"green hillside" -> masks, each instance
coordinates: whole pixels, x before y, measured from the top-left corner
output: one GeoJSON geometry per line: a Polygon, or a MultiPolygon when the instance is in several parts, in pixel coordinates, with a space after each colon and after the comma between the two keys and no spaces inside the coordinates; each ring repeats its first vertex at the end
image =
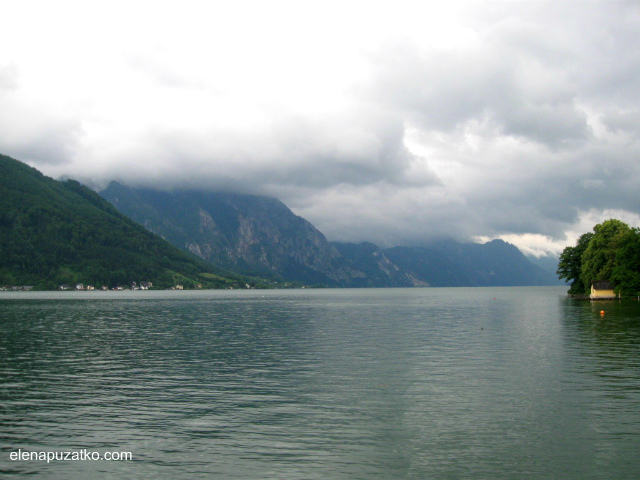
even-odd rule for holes
{"type": "Polygon", "coordinates": [[[244,287],[247,283],[256,284],[253,280],[222,271],[190,254],[180,250],[121,214],[116,209],[94,192],[74,180],[58,181],[45,176],[37,170],[7,156],[0,155],[0,285],[31,285],[38,289],[53,289],[62,284],[74,285],[80,283],[101,286],[129,285],[133,282],[152,282],[154,287],[167,288],[180,283],[186,288],[209,288],[244,287]]]}

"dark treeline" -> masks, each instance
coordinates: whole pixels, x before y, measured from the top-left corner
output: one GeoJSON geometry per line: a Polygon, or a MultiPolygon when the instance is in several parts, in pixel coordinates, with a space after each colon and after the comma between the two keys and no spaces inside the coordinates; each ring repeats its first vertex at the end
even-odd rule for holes
{"type": "Polygon", "coordinates": [[[40,289],[53,289],[62,284],[84,283],[99,286],[129,285],[133,282],[149,281],[162,289],[180,283],[186,288],[221,288],[254,284],[255,280],[224,272],[188,253],[178,249],[121,214],[116,209],[94,192],[73,180],[57,181],[22,163],[0,154],[0,285],[32,285],[40,289]]]}
{"type": "Polygon", "coordinates": [[[640,229],[630,227],[622,221],[615,219],[610,219],[594,227],[592,232],[587,232],[580,237],[575,246],[565,248],[561,255],[557,273],[560,278],[570,282],[570,294],[580,295],[589,293],[592,282],[601,281],[609,281],[614,287],[615,293],[627,296],[640,296],[640,229]]]}

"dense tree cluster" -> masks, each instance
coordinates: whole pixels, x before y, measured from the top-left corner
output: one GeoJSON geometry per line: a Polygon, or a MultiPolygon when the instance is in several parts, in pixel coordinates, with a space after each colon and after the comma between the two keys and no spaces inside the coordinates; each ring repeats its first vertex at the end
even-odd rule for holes
{"type": "Polygon", "coordinates": [[[615,219],[610,219],[594,227],[592,232],[583,234],[578,240],[575,246],[565,248],[561,255],[557,272],[560,278],[570,282],[570,288],[569,293],[578,295],[589,293],[592,282],[599,281],[607,281],[613,284],[616,294],[640,296],[640,229],[630,227],[622,221],[615,219]]]}
{"type": "Polygon", "coordinates": [[[165,287],[181,284],[186,288],[222,288],[230,286],[243,286],[254,281],[222,271],[175,247],[123,215],[93,191],[73,180],[57,181],[47,177],[31,167],[0,154],[0,285],[31,285],[41,289],[53,289],[59,285],[80,283],[101,286],[129,285],[133,282],[150,281],[156,286],[165,287]]]}

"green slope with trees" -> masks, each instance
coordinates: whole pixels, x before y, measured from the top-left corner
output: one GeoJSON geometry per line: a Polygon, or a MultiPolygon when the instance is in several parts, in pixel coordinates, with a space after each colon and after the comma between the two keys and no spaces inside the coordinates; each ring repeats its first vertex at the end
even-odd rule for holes
{"type": "Polygon", "coordinates": [[[244,287],[247,283],[254,285],[260,281],[222,271],[190,254],[180,250],[123,215],[96,193],[74,180],[58,181],[45,176],[41,172],[7,156],[0,155],[0,285],[31,285],[38,289],[53,289],[62,284],[74,285],[80,283],[101,286],[129,285],[133,282],[152,282],[155,287],[166,288],[180,283],[186,288],[211,288],[244,287]]]}
{"type": "Polygon", "coordinates": [[[630,227],[622,221],[615,219],[610,219],[594,227],[593,232],[584,233],[578,240],[575,246],[565,248],[561,255],[557,273],[560,278],[570,282],[569,294],[580,295],[589,293],[592,281],[607,281],[613,284],[615,293],[627,296],[640,296],[640,229],[630,227]]]}

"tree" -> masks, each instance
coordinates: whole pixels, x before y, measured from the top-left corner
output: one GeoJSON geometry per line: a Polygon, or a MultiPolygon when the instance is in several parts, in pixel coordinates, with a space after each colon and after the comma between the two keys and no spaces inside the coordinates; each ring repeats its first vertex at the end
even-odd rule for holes
{"type": "Polygon", "coordinates": [[[595,226],[592,233],[585,233],[579,239],[575,247],[566,247],[561,254],[557,272],[559,278],[572,282],[570,287],[569,294],[587,294],[593,281],[610,281],[614,286],[615,292],[627,295],[640,295],[640,229],[630,227],[619,220],[611,219],[595,226]]]}
{"type": "Polygon", "coordinates": [[[626,236],[631,232],[630,227],[622,221],[615,219],[610,219],[594,227],[594,234],[582,255],[582,265],[580,278],[585,286],[590,286],[591,282],[600,280],[611,281],[613,270],[616,265],[616,255],[618,247],[626,236]]]}
{"type": "Polygon", "coordinates": [[[640,230],[636,228],[632,228],[620,241],[617,246],[615,264],[612,271],[611,279],[616,287],[616,293],[623,293],[626,295],[640,296],[640,230]]]}
{"type": "Polygon", "coordinates": [[[587,293],[590,285],[585,285],[581,278],[582,270],[582,256],[594,235],[594,233],[589,232],[582,235],[578,240],[576,246],[572,247],[566,247],[560,256],[557,272],[560,279],[564,279],[568,282],[571,282],[569,293],[574,295],[587,293]]]}

